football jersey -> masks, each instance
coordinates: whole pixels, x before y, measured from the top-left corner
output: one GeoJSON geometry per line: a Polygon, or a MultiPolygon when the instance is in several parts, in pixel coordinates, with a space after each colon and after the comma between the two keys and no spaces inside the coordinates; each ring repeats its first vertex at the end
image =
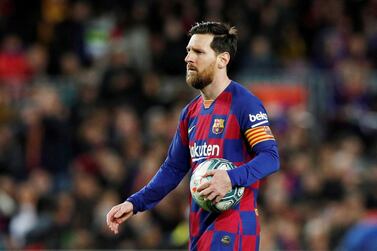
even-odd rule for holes
{"type": "Polygon", "coordinates": [[[204,102],[203,97],[199,95],[183,109],[176,134],[170,146],[166,160],[149,184],[128,199],[134,204],[135,212],[142,211],[151,208],[157,203],[170,191],[176,187],[188,171],[193,171],[200,163],[209,158],[224,158],[235,164],[238,167],[228,172],[233,186],[245,186],[245,192],[239,204],[233,208],[221,213],[210,213],[199,207],[194,201],[190,199],[190,250],[257,250],[259,246],[259,235],[260,231],[256,201],[260,180],[278,169],[279,165],[276,143],[270,130],[267,113],[259,99],[241,85],[232,81],[222,93],[211,103],[204,102]]]}

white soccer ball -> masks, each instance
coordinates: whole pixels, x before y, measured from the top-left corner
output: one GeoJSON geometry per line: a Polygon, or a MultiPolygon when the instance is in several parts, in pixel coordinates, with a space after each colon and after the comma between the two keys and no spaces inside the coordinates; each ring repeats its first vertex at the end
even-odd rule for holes
{"type": "Polygon", "coordinates": [[[191,177],[190,182],[190,190],[192,197],[197,204],[202,208],[210,212],[221,212],[229,209],[233,207],[238,204],[242,197],[244,192],[244,187],[235,187],[222,198],[219,202],[215,204],[208,200],[204,200],[204,199],[197,191],[197,187],[203,183],[208,181],[212,178],[211,176],[203,177],[206,172],[210,170],[216,169],[223,170],[229,170],[237,167],[232,163],[225,159],[217,158],[213,158],[207,160],[203,162],[196,168],[191,177]]]}

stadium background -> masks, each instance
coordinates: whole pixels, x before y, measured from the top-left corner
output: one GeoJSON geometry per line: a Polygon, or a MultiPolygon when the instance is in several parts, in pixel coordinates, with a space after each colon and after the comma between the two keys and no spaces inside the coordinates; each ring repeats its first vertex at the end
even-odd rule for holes
{"type": "Polygon", "coordinates": [[[105,226],[105,214],[109,208],[143,186],[154,174],[163,160],[176,126],[180,110],[196,93],[185,85],[185,47],[188,40],[186,32],[194,22],[201,20],[225,21],[237,26],[240,32],[239,51],[229,73],[232,78],[248,86],[265,102],[281,154],[281,171],[268,178],[261,191],[259,201],[262,224],[261,250],[335,250],[346,233],[371,207],[376,206],[375,190],[377,182],[377,77],[377,2],[372,0],[310,0],[251,0],[229,1],[222,0],[86,1],[51,0],[0,0],[0,249],[187,249],[187,179],[152,211],[139,214],[127,222],[118,236],[112,235],[105,226]]]}

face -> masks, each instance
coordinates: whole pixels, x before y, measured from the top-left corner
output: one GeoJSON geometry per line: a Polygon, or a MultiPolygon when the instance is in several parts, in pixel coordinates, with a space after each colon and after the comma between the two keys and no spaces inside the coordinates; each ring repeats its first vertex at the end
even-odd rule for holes
{"type": "Polygon", "coordinates": [[[184,61],[187,63],[186,70],[186,83],[194,88],[201,90],[210,84],[213,80],[216,64],[216,53],[210,46],[214,35],[206,34],[196,34],[191,37],[189,42],[186,48],[187,50],[187,55],[184,61]]]}

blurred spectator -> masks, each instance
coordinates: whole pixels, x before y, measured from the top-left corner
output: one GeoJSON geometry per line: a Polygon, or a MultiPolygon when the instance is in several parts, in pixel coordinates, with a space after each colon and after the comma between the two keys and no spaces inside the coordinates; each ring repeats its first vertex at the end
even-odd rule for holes
{"type": "Polygon", "coordinates": [[[24,246],[26,241],[26,236],[36,225],[38,223],[37,218],[37,198],[38,200],[37,194],[32,188],[31,184],[23,183],[18,188],[17,201],[19,206],[17,212],[11,220],[9,225],[10,231],[11,237],[12,235],[12,240],[16,247],[20,248],[24,246]]]}
{"type": "Polygon", "coordinates": [[[25,85],[27,80],[30,76],[29,68],[27,63],[26,54],[23,48],[22,42],[19,36],[15,35],[7,35],[2,41],[1,49],[0,54],[0,82],[4,85],[8,85],[14,87],[21,87],[25,85]]]}
{"type": "Polygon", "coordinates": [[[184,74],[185,70],[184,58],[185,56],[185,50],[181,49],[186,47],[186,41],[185,32],[182,25],[181,20],[174,16],[170,15],[166,17],[163,26],[163,35],[165,39],[165,47],[159,62],[156,62],[156,64],[161,70],[163,72],[170,75],[180,75],[184,74]],[[173,64],[170,62],[175,62],[173,64]]]}
{"type": "Polygon", "coordinates": [[[258,36],[251,40],[249,46],[249,50],[242,60],[241,73],[246,74],[251,70],[257,72],[269,69],[269,70],[274,69],[278,66],[278,62],[273,54],[271,49],[271,45],[269,41],[266,37],[262,36],[258,36]]]}
{"type": "Polygon", "coordinates": [[[289,67],[295,64],[303,63],[305,61],[305,57],[307,50],[305,42],[299,33],[298,28],[294,24],[290,23],[290,24],[286,25],[282,36],[282,40],[279,51],[282,63],[285,67],[289,67]]]}
{"type": "Polygon", "coordinates": [[[108,107],[116,106],[121,105],[128,105],[134,108],[137,108],[137,104],[140,99],[141,91],[140,77],[138,73],[134,67],[129,64],[128,58],[124,51],[120,50],[116,50],[111,53],[110,62],[109,66],[104,72],[102,81],[99,87],[99,102],[104,105],[108,107]]]}
{"type": "Polygon", "coordinates": [[[40,44],[34,44],[29,47],[27,53],[27,58],[29,69],[31,76],[31,82],[34,83],[46,82],[49,81],[49,77],[50,77],[48,74],[47,69],[49,62],[49,55],[47,50],[46,47],[40,44]]]}
{"type": "Polygon", "coordinates": [[[86,25],[91,15],[91,5],[86,1],[75,1],[72,6],[68,9],[70,14],[64,21],[60,22],[55,26],[54,30],[53,39],[50,46],[50,72],[55,74],[60,72],[58,70],[59,59],[64,52],[70,51],[74,52],[78,57],[80,59],[80,63],[87,65],[90,63],[90,58],[85,48],[85,33],[86,25]]]}
{"type": "MultiPolygon", "coordinates": [[[[362,218],[353,226],[348,230],[340,244],[338,250],[375,250],[377,249],[377,197],[375,191],[375,187],[377,180],[375,175],[368,181],[371,183],[366,183],[362,189],[361,189],[364,194],[364,198],[362,202],[364,203],[365,212],[362,218]]],[[[376,170],[373,170],[375,174],[376,174],[376,170]]]]}
{"type": "Polygon", "coordinates": [[[130,11],[130,15],[133,21],[129,23],[129,25],[124,28],[123,34],[123,38],[122,42],[126,51],[128,55],[130,64],[134,66],[138,71],[142,73],[146,72],[152,68],[151,61],[150,36],[146,26],[149,13],[147,2],[141,1],[135,1],[130,11]]]}
{"type": "Polygon", "coordinates": [[[16,184],[13,179],[8,176],[2,175],[0,178],[1,183],[0,184],[0,219],[0,232],[2,233],[6,233],[10,232],[8,226],[11,219],[15,214],[17,209],[17,205],[18,205],[15,199],[15,186],[16,184]]]}
{"type": "Polygon", "coordinates": [[[67,168],[71,158],[71,140],[70,127],[68,123],[67,110],[61,102],[56,89],[46,86],[39,86],[34,89],[30,101],[32,106],[25,107],[23,121],[24,128],[23,135],[25,138],[26,165],[30,169],[41,167],[49,171],[55,176],[67,174],[67,168]]]}
{"type": "Polygon", "coordinates": [[[55,25],[59,24],[59,23],[64,21],[68,8],[68,1],[64,0],[60,0],[56,1],[52,0],[41,0],[41,19],[38,25],[38,34],[39,38],[43,43],[50,44],[53,38],[54,34],[55,25]]]}
{"type": "Polygon", "coordinates": [[[166,101],[161,97],[162,87],[162,82],[161,78],[157,73],[153,72],[148,72],[150,73],[145,73],[143,76],[142,89],[143,87],[142,94],[142,98],[143,102],[137,106],[141,111],[146,111],[153,107],[158,106],[162,106],[166,105],[166,101]]]}
{"type": "Polygon", "coordinates": [[[15,132],[7,125],[0,126],[0,175],[9,175],[14,178],[20,178],[24,176],[23,171],[24,173],[24,160],[25,160],[21,146],[16,141],[14,136],[15,132]]]}

